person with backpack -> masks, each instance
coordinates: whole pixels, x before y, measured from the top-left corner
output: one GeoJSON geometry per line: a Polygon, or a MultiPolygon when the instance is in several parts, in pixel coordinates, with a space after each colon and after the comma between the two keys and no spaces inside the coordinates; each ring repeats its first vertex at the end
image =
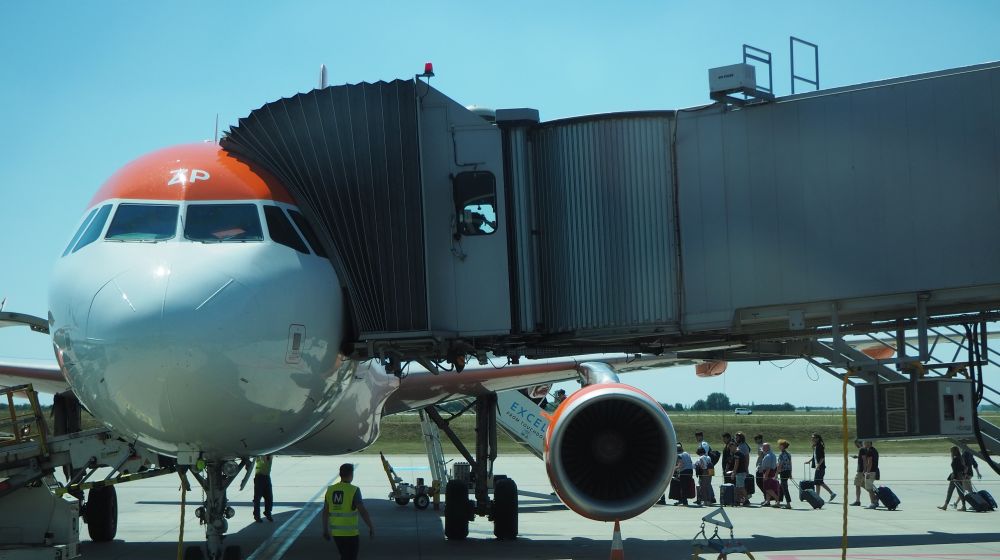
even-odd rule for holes
{"type": "Polygon", "coordinates": [[[712,481],[714,470],[710,456],[703,447],[698,447],[696,453],[698,457],[694,462],[695,472],[698,482],[698,489],[696,497],[696,504],[701,505],[709,505],[716,502],[712,481]]]}

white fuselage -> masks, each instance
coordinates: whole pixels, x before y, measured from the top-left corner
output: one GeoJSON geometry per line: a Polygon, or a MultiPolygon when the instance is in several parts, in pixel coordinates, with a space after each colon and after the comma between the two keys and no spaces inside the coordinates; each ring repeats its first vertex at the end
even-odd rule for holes
{"type": "MultiPolygon", "coordinates": [[[[330,261],[312,254],[303,254],[271,240],[266,234],[261,241],[204,243],[187,239],[181,234],[161,241],[113,241],[102,238],[61,258],[54,269],[50,301],[50,330],[65,376],[85,407],[115,430],[169,456],[191,451],[209,458],[262,455],[286,447],[319,427],[350,392],[357,364],[340,356],[344,313],[341,290],[330,261]]],[[[365,409],[372,419],[371,402],[380,403],[387,395],[371,395],[365,409]]],[[[178,228],[183,229],[186,201],[167,201],[181,206],[178,228]]],[[[261,205],[272,201],[243,201],[261,205]]]]}

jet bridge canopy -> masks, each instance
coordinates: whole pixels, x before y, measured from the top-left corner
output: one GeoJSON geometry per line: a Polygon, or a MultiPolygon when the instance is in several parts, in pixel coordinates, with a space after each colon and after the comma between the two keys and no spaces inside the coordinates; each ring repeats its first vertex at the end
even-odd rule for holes
{"type": "Polygon", "coordinates": [[[329,87],[267,104],[240,121],[223,142],[223,147],[258,163],[282,179],[323,235],[351,302],[356,335],[348,343],[355,356],[446,357],[458,354],[536,356],[604,351],[689,352],[700,357],[742,345],[750,338],[808,337],[838,321],[861,325],[928,315],[996,310],[1000,301],[1000,79],[1000,65],[990,64],[788,97],[735,110],[718,105],[692,110],[607,114],[540,123],[532,109],[499,110],[490,123],[419,80],[329,87]]]}

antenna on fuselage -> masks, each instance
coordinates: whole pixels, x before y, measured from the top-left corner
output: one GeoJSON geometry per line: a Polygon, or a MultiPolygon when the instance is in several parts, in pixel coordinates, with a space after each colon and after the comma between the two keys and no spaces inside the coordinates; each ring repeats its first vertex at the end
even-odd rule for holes
{"type": "Polygon", "coordinates": [[[215,120],[214,142],[218,145],[219,140],[218,136],[219,122],[219,115],[217,112],[215,120]]]}
{"type": "Polygon", "coordinates": [[[327,69],[325,64],[321,64],[320,73],[319,85],[319,89],[323,89],[328,86],[327,73],[327,69]]]}

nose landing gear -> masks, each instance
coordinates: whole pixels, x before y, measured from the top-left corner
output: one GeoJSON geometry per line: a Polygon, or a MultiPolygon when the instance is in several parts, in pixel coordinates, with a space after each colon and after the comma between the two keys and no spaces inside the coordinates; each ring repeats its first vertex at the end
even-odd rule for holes
{"type": "Polygon", "coordinates": [[[205,495],[204,504],[195,511],[196,515],[206,527],[205,550],[198,546],[187,547],[184,554],[184,560],[242,560],[242,553],[239,546],[224,546],[225,533],[228,529],[228,520],[234,516],[235,512],[228,504],[226,493],[228,486],[236,479],[236,475],[249,464],[248,459],[242,459],[239,465],[228,461],[210,461],[205,464],[204,474],[193,469],[190,472],[203,488],[205,495]]]}

